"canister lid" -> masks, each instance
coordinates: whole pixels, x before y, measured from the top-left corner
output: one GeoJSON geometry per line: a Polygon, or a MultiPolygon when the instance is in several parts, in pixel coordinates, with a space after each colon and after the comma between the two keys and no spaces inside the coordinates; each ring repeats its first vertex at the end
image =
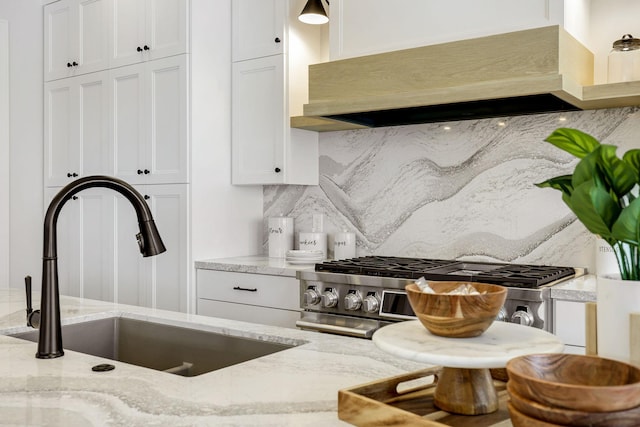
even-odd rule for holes
{"type": "Polygon", "coordinates": [[[640,49],[640,39],[635,38],[630,34],[626,34],[621,37],[621,39],[617,40],[613,43],[613,49],[619,51],[628,51],[633,50],[640,49]]]}

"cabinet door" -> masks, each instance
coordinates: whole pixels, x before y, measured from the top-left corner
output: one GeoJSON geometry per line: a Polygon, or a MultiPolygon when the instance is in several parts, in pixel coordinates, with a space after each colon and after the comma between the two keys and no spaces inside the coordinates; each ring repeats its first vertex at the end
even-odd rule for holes
{"type": "Polygon", "coordinates": [[[78,91],[77,96],[77,132],[79,140],[78,144],[80,149],[80,166],[79,175],[83,176],[99,174],[113,175],[113,158],[109,135],[109,80],[107,70],[102,72],[92,73],[73,78],[78,91]]]}
{"type": "Polygon", "coordinates": [[[177,56],[111,70],[111,79],[113,99],[111,120],[113,147],[115,154],[115,175],[131,184],[182,183],[188,182],[187,95],[188,89],[186,55],[177,56]]]}
{"type": "Polygon", "coordinates": [[[145,92],[145,75],[143,63],[131,66],[118,68],[110,71],[111,95],[112,93],[110,122],[111,126],[111,136],[115,159],[114,172],[116,176],[132,184],[145,184],[145,174],[150,173],[145,161],[147,130],[147,124],[144,116],[145,92]]]}
{"type": "MultiPolygon", "coordinates": [[[[97,188],[84,190],[78,193],[64,205],[58,218],[57,237],[58,261],[58,277],[61,294],[113,302],[114,258],[114,234],[115,226],[114,209],[115,193],[110,190],[97,188]]],[[[49,188],[45,199],[48,203],[60,188],[49,188]]]]}
{"type": "Polygon", "coordinates": [[[45,42],[44,51],[44,79],[47,81],[72,75],[72,66],[66,66],[74,61],[75,52],[72,51],[73,42],[72,37],[73,37],[74,15],[75,9],[72,1],[64,0],[55,3],[49,4],[44,7],[44,38],[45,42]]]}
{"type": "MultiPolygon", "coordinates": [[[[116,238],[116,258],[117,268],[115,278],[115,299],[117,303],[148,307],[152,307],[151,290],[149,284],[149,279],[151,272],[149,263],[142,263],[142,258],[136,238],[139,228],[135,212],[131,204],[123,196],[117,194],[115,210],[117,219],[116,238]]],[[[144,191],[140,187],[138,191],[144,191]]]]}
{"type": "Polygon", "coordinates": [[[77,86],[74,79],[65,79],[46,83],[44,94],[45,101],[44,122],[45,132],[44,136],[45,166],[45,183],[49,186],[60,186],[65,185],[80,174],[80,154],[78,137],[77,133],[78,125],[77,86]]]}
{"type": "Polygon", "coordinates": [[[108,69],[108,20],[109,0],[62,0],[44,7],[44,36],[45,40],[44,67],[45,81],[108,69]]]}
{"type": "Polygon", "coordinates": [[[77,22],[72,40],[75,44],[73,49],[76,53],[78,66],[74,73],[88,73],[108,69],[109,65],[108,47],[109,17],[109,4],[110,0],[79,0],[77,6],[77,22]]]}
{"type": "Polygon", "coordinates": [[[189,34],[188,24],[189,2],[185,0],[113,0],[112,19],[112,33],[110,45],[110,67],[116,67],[181,54],[188,52],[189,34]]]}
{"type": "Polygon", "coordinates": [[[121,303],[186,312],[188,303],[188,261],[187,192],[186,185],[148,185],[136,187],[149,203],[156,224],[167,251],[159,255],[145,258],[140,254],[135,237],[138,232],[137,220],[130,203],[119,195],[116,208],[118,221],[116,249],[117,249],[116,302],[121,303]]]}
{"type": "Polygon", "coordinates": [[[109,97],[107,72],[87,74],[71,78],[48,82],[45,87],[45,181],[47,186],[62,186],[81,176],[89,174],[112,174],[113,169],[112,165],[108,132],[109,97]]]}
{"type": "Polygon", "coordinates": [[[237,184],[278,184],[284,182],[284,151],[285,139],[288,135],[287,104],[284,96],[285,92],[284,82],[286,78],[284,65],[285,55],[276,55],[263,58],[232,63],[232,183],[237,184]]]}
{"type": "Polygon", "coordinates": [[[143,50],[145,34],[145,0],[112,0],[111,25],[111,34],[109,46],[110,56],[109,60],[111,68],[137,63],[143,61],[146,51],[143,50]]]}
{"type": "Polygon", "coordinates": [[[287,41],[285,29],[287,0],[233,0],[232,5],[232,61],[238,61],[285,53],[287,41]]]}
{"type": "Polygon", "coordinates": [[[145,63],[146,90],[145,99],[145,113],[147,117],[147,132],[145,158],[140,168],[150,170],[149,174],[144,175],[148,184],[157,183],[188,183],[188,156],[187,101],[188,91],[186,54],[145,63]]]}
{"type": "Polygon", "coordinates": [[[183,184],[176,184],[172,185],[148,185],[143,187],[143,192],[150,205],[156,225],[167,250],[163,253],[156,256],[141,259],[142,263],[148,265],[144,268],[150,272],[147,283],[151,291],[152,304],[154,308],[186,312],[188,308],[189,283],[188,256],[187,186],[183,184]]]}
{"type": "Polygon", "coordinates": [[[189,2],[185,0],[147,0],[145,26],[145,45],[149,48],[148,52],[148,59],[152,60],[180,54],[187,53],[189,40],[188,41],[189,29],[188,31],[189,2]]]}

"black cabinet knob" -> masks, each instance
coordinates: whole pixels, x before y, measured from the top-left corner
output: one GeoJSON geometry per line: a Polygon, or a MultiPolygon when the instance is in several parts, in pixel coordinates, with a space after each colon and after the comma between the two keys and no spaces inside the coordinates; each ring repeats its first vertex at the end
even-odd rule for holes
{"type": "Polygon", "coordinates": [[[139,170],[138,168],[137,173],[139,175],[143,174],[143,172],[140,168],[139,170]]]}
{"type": "Polygon", "coordinates": [[[151,172],[147,169],[144,169],[143,173],[145,174],[145,175],[150,173],[151,172]]]}
{"type": "Polygon", "coordinates": [[[150,47],[146,45],[144,45],[143,50],[147,51],[150,50],[150,47]]]}
{"type": "Polygon", "coordinates": [[[281,171],[282,170],[278,167],[277,167],[273,170],[277,173],[280,173],[281,171]]]}
{"type": "Polygon", "coordinates": [[[150,199],[150,196],[145,194],[144,197],[145,201],[146,200],[150,199]]]}
{"type": "Polygon", "coordinates": [[[72,65],[74,66],[78,66],[78,63],[74,61],[73,61],[72,65]]]}
{"type": "Polygon", "coordinates": [[[79,198],[76,196],[72,196],[72,200],[76,200],[79,198]]]}
{"type": "Polygon", "coordinates": [[[136,48],[137,52],[142,52],[143,51],[141,47],[139,46],[136,48]]]}
{"type": "Polygon", "coordinates": [[[67,172],[67,177],[77,177],[78,175],[78,174],[74,172],[74,173],[69,172],[68,174],[67,172]]]}
{"type": "Polygon", "coordinates": [[[69,61],[67,64],[68,69],[69,68],[73,67],[72,66],[72,65],[69,61]]]}
{"type": "Polygon", "coordinates": [[[274,40],[275,43],[280,43],[281,41],[282,40],[278,37],[277,36],[274,40]]]}

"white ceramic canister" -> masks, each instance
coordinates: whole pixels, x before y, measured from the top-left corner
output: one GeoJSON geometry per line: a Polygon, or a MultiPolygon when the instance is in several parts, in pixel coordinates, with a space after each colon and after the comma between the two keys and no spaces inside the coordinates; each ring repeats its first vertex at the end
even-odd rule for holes
{"type": "Polygon", "coordinates": [[[327,257],[327,237],[326,233],[316,232],[300,232],[298,239],[298,250],[319,251],[323,251],[323,258],[326,259],[327,257]]]}
{"type": "Polygon", "coordinates": [[[334,260],[340,260],[352,258],[356,257],[355,233],[347,232],[343,232],[334,234],[333,239],[333,244],[334,260]]]}
{"type": "Polygon", "coordinates": [[[292,250],[294,247],[294,223],[293,218],[279,216],[281,217],[270,217],[268,220],[268,235],[269,257],[276,258],[285,258],[288,250],[292,250]]]}

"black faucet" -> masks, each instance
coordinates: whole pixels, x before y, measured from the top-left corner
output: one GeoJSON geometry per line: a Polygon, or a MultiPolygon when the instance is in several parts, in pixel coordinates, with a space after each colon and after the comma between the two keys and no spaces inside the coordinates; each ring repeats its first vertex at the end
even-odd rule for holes
{"type": "Polygon", "coordinates": [[[50,203],[44,218],[44,242],[41,304],[39,321],[34,321],[30,301],[30,276],[27,285],[27,307],[28,325],[36,327],[39,322],[39,333],[38,350],[35,357],[45,359],[56,358],[64,355],[62,343],[58,280],[57,257],[57,222],[58,216],[64,204],[75,194],[85,189],[96,187],[109,188],[122,194],[132,205],[136,213],[140,230],[136,236],[141,253],[144,257],[157,255],[166,251],[165,247],[158,232],[149,208],[143,197],[131,185],[117,178],[96,175],[84,177],[74,181],[62,188],[50,203]]]}

